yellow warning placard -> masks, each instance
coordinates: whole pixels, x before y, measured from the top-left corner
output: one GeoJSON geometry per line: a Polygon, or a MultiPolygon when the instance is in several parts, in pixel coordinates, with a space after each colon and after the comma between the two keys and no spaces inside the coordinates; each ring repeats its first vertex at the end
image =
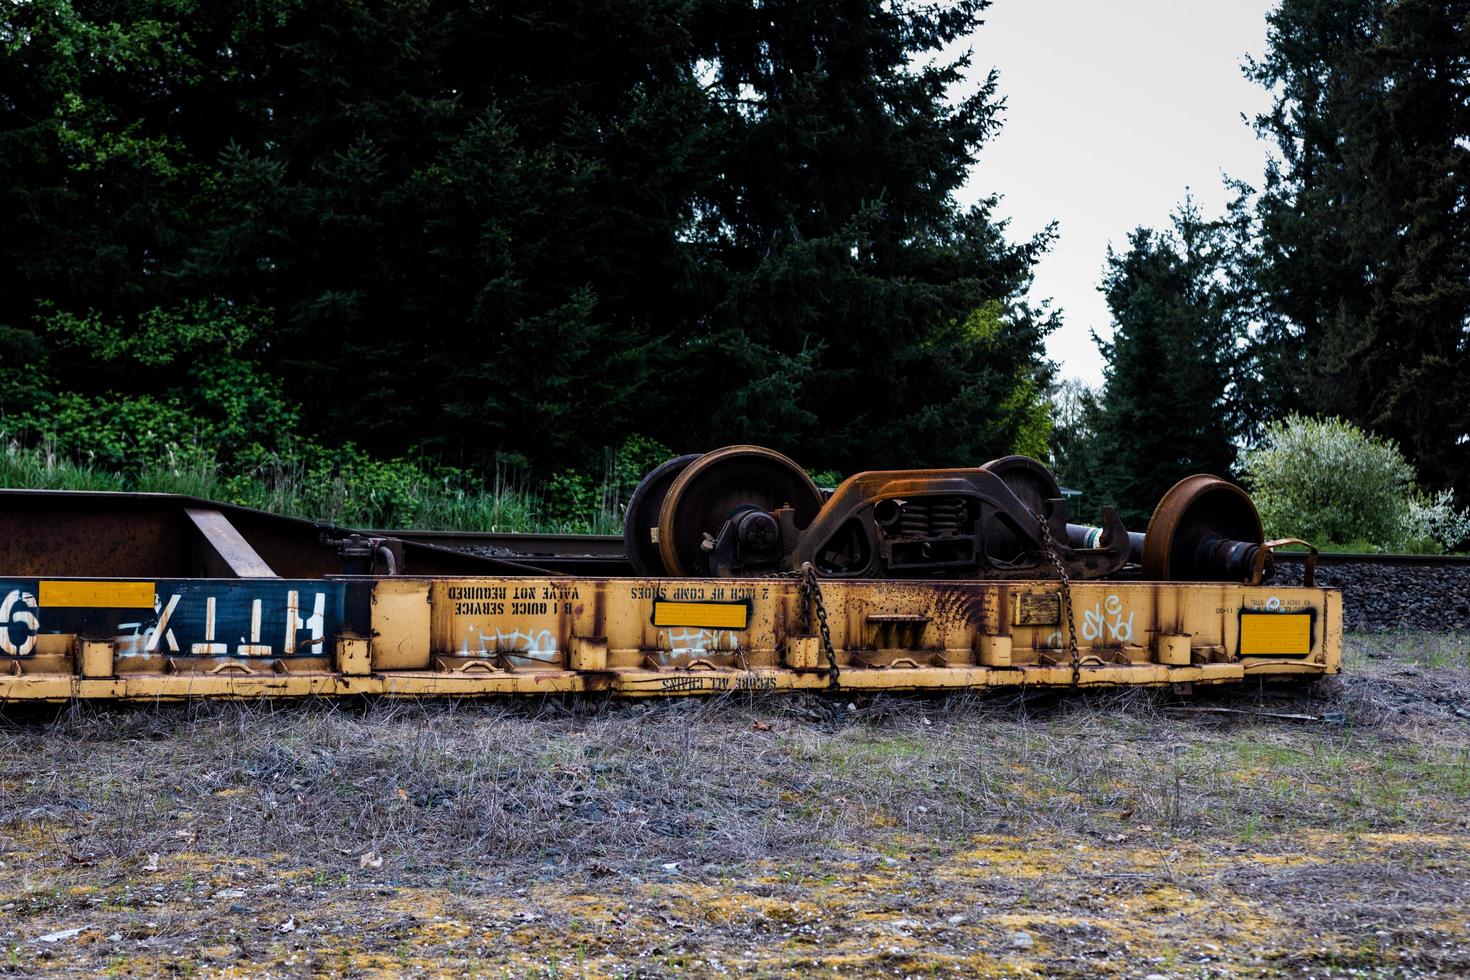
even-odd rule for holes
{"type": "Polygon", "coordinates": [[[39,584],[38,606],[44,607],[87,608],[120,608],[153,609],[155,604],[155,584],[150,582],[86,581],[50,581],[42,580],[39,584]]]}
{"type": "Polygon", "coordinates": [[[745,630],[748,625],[750,610],[748,602],[673,601],[656,599],[654,603],[652,622],[655,627],[683,627],[732,630],[745,630]]]}
{"type": "Polygon", "coordinates": [[[1240,620],[1240,656],[1277,656],[1308,655],[1311,650],[1313,617],[1309,614],[1242,613],[1240,620]]]}

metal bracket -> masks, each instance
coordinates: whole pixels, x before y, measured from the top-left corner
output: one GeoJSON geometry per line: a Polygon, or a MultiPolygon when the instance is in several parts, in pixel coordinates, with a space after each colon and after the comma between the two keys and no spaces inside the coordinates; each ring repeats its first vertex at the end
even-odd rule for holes
{"type": "Polygon", "coordinates": [[[452,667],[442,658],[435,658],[436,665],[441,672],[462,674],[483,673],[504,673],[503,669],[496,667],[485,661],[481,660],[470,661],[458,667],[452,667]]]}
{"type": "Polygon", "coordinates": [[[231,661],[221,664],[206,672],[212,675],[218,675],[232,671],[236,671],[246,675],[255,675],[261,672],[255,670],[244,664],[237,661],[231,661]]]}
{"type": "Polygon", "coordinates": [[[1308,550],[1304,568],[1303,587],[1314,587],[1319,549],[1308,542],[1295,538],[1284,538],[1265,542],[1257,552],[1252,566],[1250,579],[1247,584],[1254,586],[1261,585],[1264,577],[1266,559],[1276,548],[1291,545],[1305,546],[1308,550]]]}

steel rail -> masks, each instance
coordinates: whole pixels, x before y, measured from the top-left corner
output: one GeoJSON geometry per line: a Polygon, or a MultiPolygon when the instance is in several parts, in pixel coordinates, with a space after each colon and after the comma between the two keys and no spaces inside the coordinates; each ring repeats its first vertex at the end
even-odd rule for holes
{"type": "MultiPolygon", "coordinates": [[[[1435,555],[1325,552],[1318,555],[1318,565],[1362,564],[1410,566],[1444,566],[1457,567],[1470,565],[1470,555],[1435,555]]],[[[1275,561],[1297,563],[1305,560],[1307,552],[1275,551],[1272,556],[1275,561]]]]}

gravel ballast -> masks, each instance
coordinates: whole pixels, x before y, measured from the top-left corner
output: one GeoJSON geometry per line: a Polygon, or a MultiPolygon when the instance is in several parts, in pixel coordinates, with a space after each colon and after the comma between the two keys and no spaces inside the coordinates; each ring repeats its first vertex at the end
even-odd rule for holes
{"type": "MultiPolygon", "coordinates": [[[[1344,596],[1344,625],[1346,630],[1372,632],[1406,630],[1444,632],[1470,629],[1470,563],[1443,564],[1421,563],[1399,565],[1367,561],[1332,560],[1318,565],[1317,585],[1342,589],[1344,596]]],[[[1303,564],[1294,562],[1279,562],[1273,582],[1284,585],[1301,584],[1303,564]]]]}

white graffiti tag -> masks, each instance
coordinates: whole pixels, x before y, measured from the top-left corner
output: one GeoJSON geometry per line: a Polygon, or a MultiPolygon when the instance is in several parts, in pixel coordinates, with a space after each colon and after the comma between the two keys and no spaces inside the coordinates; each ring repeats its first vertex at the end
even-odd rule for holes
{"type": "Polygon", "coordinates": [[[168,652],[179,652],[179,644],[169,623],[180,601],[180,595],[171,595],[166,607],[159,596],[155,595],[154,606],[155,622],[145,628],[142,622],[118,623],[119,632],[114,638],[116,655],[120,657],[140,656],[157,650],[161,638],[166,640],[168,652]]]}
{"type": "Polygon", "coordinates": [[[533,632],[516,630],[504,633],[498,626],[488,633],[475,626],[471,626],[470,630],[477,640],[477,649],[472,650],[469,637],[461,642],[460,656],[486,655],[497,653],[513,657],[520,656],[534,659],[542,655],[554,655],[558,653],[558,643],[555,635],[549,628],[533,632]]]}
{"type": "Polygon", "coordinates": [[[738,649],[738,642],[734,631],[693,628],[680,628],[667,630],[668,650],[672,656],[689,655],[701,656],[716,651],[738,649]]]}
{"type": "Polygon", "coordinates": [[[1102,602],[1083,612],[1082,637],[1088,641],[1097,641],[1105,638],[1122,642],[1131,641],[1134,635],[1134,613],[1130,611],[1124,619],[1121,597],[1112,593],[1102,602]]]}

